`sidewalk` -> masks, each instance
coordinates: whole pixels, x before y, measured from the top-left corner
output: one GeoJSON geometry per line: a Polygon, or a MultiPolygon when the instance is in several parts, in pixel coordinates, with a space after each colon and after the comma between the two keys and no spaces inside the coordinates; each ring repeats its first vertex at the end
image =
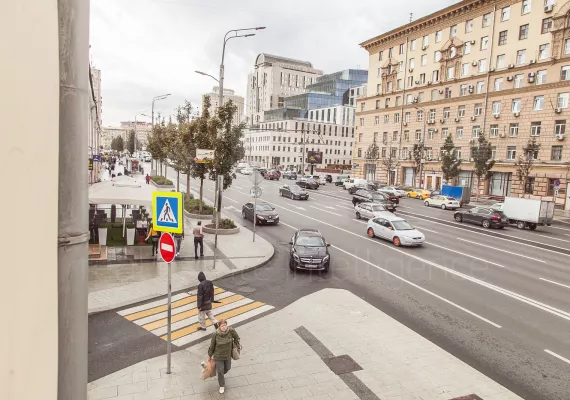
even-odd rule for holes
{"type": "MultiPolygon", "coordinates": [[[[130,261],[123,263],[113,262],[89,266],[89,286],[88,309],[89,314],[108,310],[165,295],[167,291],[167,265],[159,257],[152,259],[150,246],[133,248],[128,246],[125,250],[118,249],[120,254],[114,257],[130,261]],[[134,259],[136,253],[139,257],[138,261],[134,259]],[[129,252],[134,254],[129,258],[129,252]]],[[[197,274],[203,270],[208,278],[213,280],[243,272],[262,266],[272,258],[275,249],[270,243],[258,236],[254,245],[252,241],[252,232],[240,225],[240,232],[232,235],[219,235],[217,257],[215,269],[213,264],[214,234],[204,234],[204,258],[195,261],[192,231],[198,220],[185,218],[185,237],[179,257],[172,264],[172,292],[191,288],[198,285],[197,274]]],[[[203,220],[203,225],[211,220],[203,220]]]]}
{"type": "Polygon", "coordinates": [[[226,393],[220,396],[216,378],[200,381],[200,363],[206,356],[209,340],[172,354],[172,374],[166,374],[166,355],[139,363],[88,384],[88,399],[137,400],[171,399],[176,400],[219,399],[276,400],[386,399],[395,400],[448,400],[476,394],[465,399],[505,400],[521,398],[396,321],[348,291],[333,289],[325,289],[301,299],[281,310],[237,328],[244,348],[241,359],[232,362],[233,367],[226,377],[226,393]]]}

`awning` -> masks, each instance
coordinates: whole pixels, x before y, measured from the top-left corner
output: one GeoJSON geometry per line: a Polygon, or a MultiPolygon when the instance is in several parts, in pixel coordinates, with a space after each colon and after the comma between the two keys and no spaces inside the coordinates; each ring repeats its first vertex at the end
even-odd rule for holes
{"type": "Polygon", "coordinates": [[[123,175],[107,181],[100,182],[90,186],[88,194],[89,198],[89,204],[103,204],[140,205],[144,206],[150,209],[152,205],[152,193],[157,189],[152,185],[147,185],[145,181],[128,176],[123,175]]]}

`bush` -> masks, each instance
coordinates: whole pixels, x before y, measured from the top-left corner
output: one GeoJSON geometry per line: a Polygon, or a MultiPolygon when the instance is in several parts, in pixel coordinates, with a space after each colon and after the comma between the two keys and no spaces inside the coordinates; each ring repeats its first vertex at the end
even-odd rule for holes
{"type": "Polygon", "coordinates": [[[213,211],[214,211],[213,207],[210,206],[202,202],[202,209],[201,213],[199,209],[200,205],[200,200],[198,199],[187,199],[186,198],[184,208],[185,206],[185,210],[193,214],[209,215],[213,215],[213,211]]]}
{"type": "Polygon", "coordinates": [[[158,185],[173,185],[173,182],[170,180],[162,176],[152,176],[151,178],[153,182],[157,184],[158,185]]]}
{"type": "MultiPolygon", "coordinates": [[[[219,226],[218,224],[219,229],[233,229],[237,227],[235,223],[232,219],[227,218],[223,218],[219,220],[219,226]]],[[[208,229],[209,228],[215,229],[216,225],[214,220],[213,219],[212,223],[207,225],[208,229]]]]}

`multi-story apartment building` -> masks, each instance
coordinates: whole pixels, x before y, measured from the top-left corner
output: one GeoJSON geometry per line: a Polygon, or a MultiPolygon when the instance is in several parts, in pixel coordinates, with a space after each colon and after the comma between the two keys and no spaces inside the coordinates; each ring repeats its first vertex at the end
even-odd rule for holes
{"type": "Polygon", "coordinates": [[[254,71],[248,75],[247,102],[246,115],[252,125],[257,125],[264,121],[264,112],[273,109],[284,107],[283,103],[285,97],[306,92],[306,86],[315,83],[317,78],[323,74],[322,70],[314,69],[311,62],[291,59],[262,53],[257,56],[254,67],[254,71]]]}
{"type": "Polygon", "coordinates": [[[551,0],[465,0],[360,44],[369,52],[369,76],[367,94],[357,100],[357,135],[354,152],[357,176],[373,177],[377,180],[414,184],[416,171],[409,156],[414,144],[423,141],[425,148],[423,175],[418,180],[424,188],[438,188],[442,182],[441,166],[438,160],[441,146],[447,136],[452,136],[458,154],[464,160],[458,183],[487,194],[500,196],[530,194],[552,197],[557,179],[562,183],[558,203],[564,202],[566,181],[569,174],[570,148],[565,126],[570,120],[570,20],[568,14],[570,3],[558,4],[551,0]],[[496,162],[490,179],[478,188],[474,187],[473,166],[469,153],[482,132],[490,140],[496,162]],[[540,147],[528,182],[518,182],[515,161],[531,137],[536,137],[540,147]],[[379,151],[379,157],[365,156],[375,138],[379,151]],[[393,164],[385,160],[391,156],[399,162],[393,164]]]}
{"type": "MultiPolygon", "coordinates": [[[[230,89],[224,89],[224,96],[223,100],[224,104],[230,100],[237,106],[237,111],[233,119],[233,124],[238,125],[244,121],[244,100],[243,96],[236,95],[234,90],[230,89]]],[[[205,97],[208,96],[210,97],[210,104],[209,112],[212,116],[218,108],[219,104],[219,87],[215,86],[217,87],[213,87],[212,92],[204,94],[202,97],[203,103],[205,97]]]]}

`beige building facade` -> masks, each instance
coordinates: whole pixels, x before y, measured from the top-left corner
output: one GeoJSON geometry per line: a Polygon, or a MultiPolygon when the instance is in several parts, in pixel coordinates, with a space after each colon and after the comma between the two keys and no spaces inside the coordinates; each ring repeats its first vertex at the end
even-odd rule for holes
{"type": "Polygon", "coordinates": [[[567,128],[570,118],[569,100],[570,92],[570,1],[554,3],[549,0],[466,0],[364,42],[360,45],[370,53],[367,94],[357,99],[357,129],[354,152],[355,174],[380,181],[420,186],[430,189],[440,188],[442,181],[441,166],[439,161],[440,149],[448,135],[452,137],[458,154],[463,160],[462,171],[456,183],[471,187],[476,192],[471,150],[482,133],[490,140],[496,162],[490,179],[479,187],[480,193],[497,196],[518,195],[553,196],[556,183],[561,181],[557,203],[564,204],[569,173],[570,149],[567,128]],[[517,179],[515,162],[532,136],[541,145],[527,185],[517,179]],[[414,145],[422,141],[425,147],[423,177],[416,177],[418,170],[410,159],[414,145]],[[375,137],[379,149],[379,157],[365,157],[375,137]],[[394,162],[383,162],[389,155],[394,155],[394,162]]]}
{"type": "MultiPolygon", "coordinates": [[[[230,89],[224,89],[224,98],[223,100],[224,104],[231,100],[237,108],[237,111],[233,119],[233,124],[238,125],[244,121],[245,100],[243,96],[236,95],[234,90],[230,89]]],[[[209,110],[210,114],[213,115],[219,107],[219,87],[215,86],[217,87],[213,87],[212,92],[203,95],[202,98],[203,104],[206,96],[209,96],[211,104],[209,110]]]]}

